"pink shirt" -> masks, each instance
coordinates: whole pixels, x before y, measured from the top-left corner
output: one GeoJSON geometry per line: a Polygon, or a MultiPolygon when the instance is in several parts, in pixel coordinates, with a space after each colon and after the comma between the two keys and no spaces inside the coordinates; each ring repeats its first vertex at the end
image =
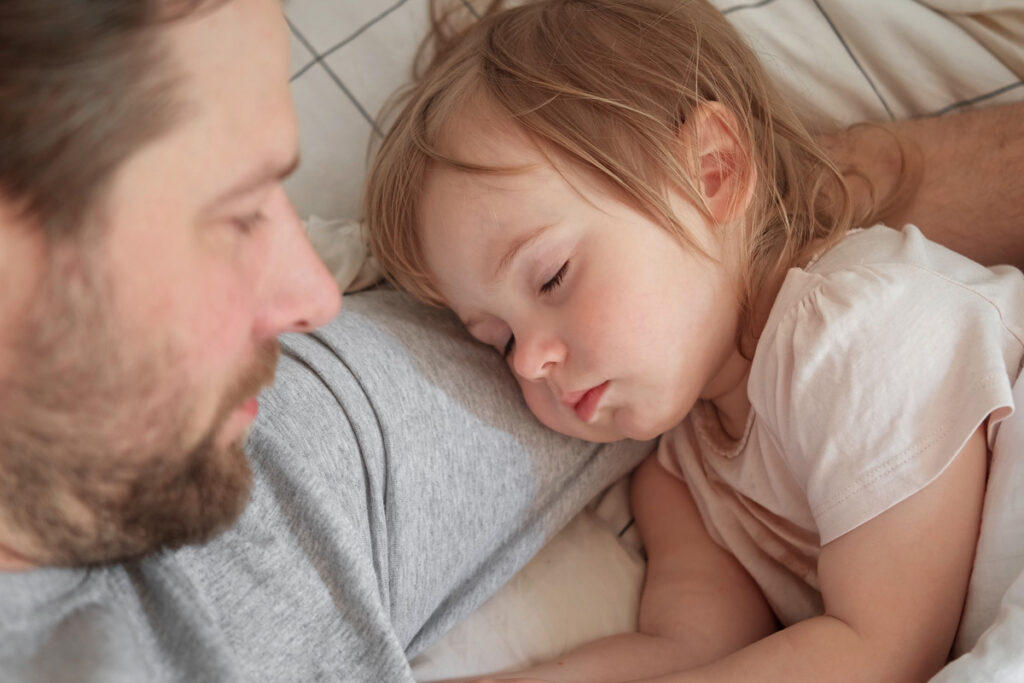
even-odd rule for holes
{"type": "Polygon", "coordinates": [[[1011,267],[985,268],[932,242],[911,225],[899,231],[879,226],[853,232],[806,268],[789,270],[756,349],[747,386],[751,409],[743,438],[736,442],[723,432],[711,403],[700,402],[683,423],[661,437],[658,458],[663,465],[686,481],[713,538],[733,553],[761,587],[784,626],[823,613],[816,563],[822,546],[870,520],[923,488],[943,472],[970,436],[986,419],[990,449],[999,423],[1013,411],[1012,389],[1024,358],[1024,277],[1011,267]]]}

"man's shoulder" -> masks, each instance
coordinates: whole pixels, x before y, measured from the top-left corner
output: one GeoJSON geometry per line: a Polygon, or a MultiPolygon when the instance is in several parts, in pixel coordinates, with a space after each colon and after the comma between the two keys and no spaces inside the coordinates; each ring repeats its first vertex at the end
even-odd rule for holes
{"type": "Polygon", "coordinates": [[[143,610],[128,573],[122,565],[84,569],[41,569],[30,572],[0,575],[0,670],[13,681],[45,680],[116,681],[160,680],[141,641],[146,636],[140,620],[143,610]]]}
{"type": "Polygon", "coordinates": [[[189,590],[182,590],[183,577],[176,571],[173,554],[152,556],[143,561],[89,568],[48,568],[16,574],[0,574],[0,678],[6,681],[64,680],[116,682],[206,680],[205,673],[218,672],[217,680],[231,680],[224,655],[213,648],[216,638],[202,608],[189,590]]]}

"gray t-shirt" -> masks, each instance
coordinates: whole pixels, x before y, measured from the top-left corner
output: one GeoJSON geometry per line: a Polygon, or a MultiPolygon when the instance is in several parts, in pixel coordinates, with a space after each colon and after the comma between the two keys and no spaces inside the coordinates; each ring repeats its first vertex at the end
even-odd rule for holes
{"type": "Polygon", "coordinates": [[[652,448],[634,441],[605,447],[574,441],[544,429],[526,412],[514,383],[496,354],[469,340],[449,314],[424,308],[387,289],[346,297],[345,312],[314,335],[287,335],[276,383],[261,396],[261,410],[248,444],[255,478],[251,502],[235,527],[207,544],[159,554],[141,561],[87,569],[42,569],[25,573],[0,573],[0,681],[410,681],[408,661],[489,596],[596,492],[625,472],[652,448]]]}

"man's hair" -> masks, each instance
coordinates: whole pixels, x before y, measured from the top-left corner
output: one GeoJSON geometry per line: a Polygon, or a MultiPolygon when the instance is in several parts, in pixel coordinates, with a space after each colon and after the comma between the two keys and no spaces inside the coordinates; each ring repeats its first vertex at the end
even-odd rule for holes
{"type": "Polygon", "coordinates": [[[207,0],[4,0],[0,5],[0,198],[17,208],[21,216],[39,224],[52,239],[76,235],[92,208],[97,205],[115,170],[133,151],[169,128],[178,109],[173,97],[174,73],[163,58],[158,31],[166,23],[180,19],[208,4],[207,0]]]}

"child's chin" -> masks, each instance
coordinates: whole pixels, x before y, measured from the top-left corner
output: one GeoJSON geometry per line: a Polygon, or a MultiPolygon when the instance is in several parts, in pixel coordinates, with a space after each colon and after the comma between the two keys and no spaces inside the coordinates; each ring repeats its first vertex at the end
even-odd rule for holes
{"type": "Polygon", "coordinates": [[[661,421],[654,419],[634,420],[629,410],[618,410],[615,416],[615,435],[611,438],[601,441],[607,442],[627,440],[646,441],[656,439],[677,425],[678,421],[661,421]]]}
{"type": "Polygon", "coordinates": [[[625,440],[633,437],[618,432],[607,427],[595,425],[590,425],[579,422],[577,424],[568,426],[551,426],[554,430],[575,438],[594,443],[612,443],[625,440]]]}

